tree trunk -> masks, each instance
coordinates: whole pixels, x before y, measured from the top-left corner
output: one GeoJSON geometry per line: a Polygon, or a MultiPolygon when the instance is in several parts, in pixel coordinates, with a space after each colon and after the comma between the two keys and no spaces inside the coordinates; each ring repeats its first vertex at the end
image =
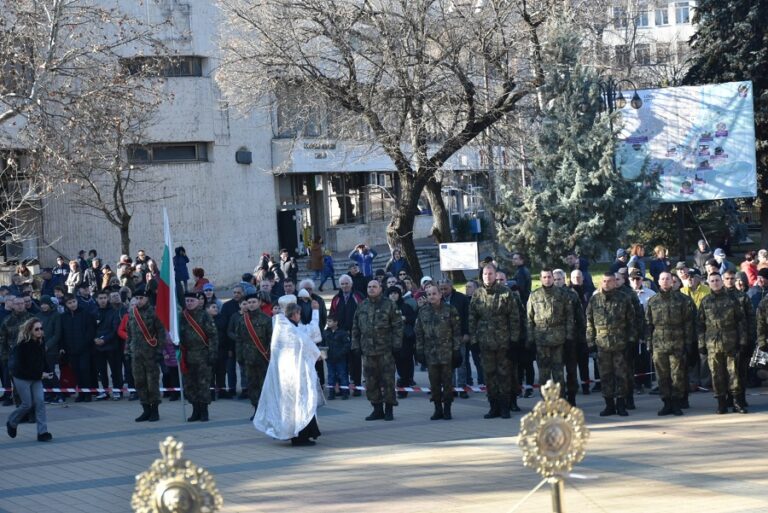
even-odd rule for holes
{"type": "Polygon", "coordinates": [[[414,282],[418,283],[422,276],[422,271],[415,248],[413,237],[414,222],[418,207],[418,198],[423,187],[410,173],[400,173],[400,197],[397,207],[387,228],[387,240],[391,249],[400,248],[403,256],[409,264],[414,282]]]}
{"type": "MultiPolygon", "coordinates": [[[[425,190],[433,215],[433,222],[432,235],[436,244],[453,241],[448,213],[447,209],[442,198],[441,189],[441,185],[437,180],[433,178],[426,183],[425,190]]],[[[459,282],[466,280],[463,271],[447,271],[452,281],[459,282]]]]}
{"type": "Polygon", "coordinates": [[[130,218],[122,220],[122,224],[119,229],[120,230],[121,244],[121,254],[130,256],[130,235],[129,230],[130,222],[130,218]]]}

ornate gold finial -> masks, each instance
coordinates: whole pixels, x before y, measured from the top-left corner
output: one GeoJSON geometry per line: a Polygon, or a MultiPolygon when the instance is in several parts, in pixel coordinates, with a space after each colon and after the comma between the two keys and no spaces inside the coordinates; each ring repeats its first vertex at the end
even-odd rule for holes
{"type": "Polygon", "coordinates": [[[223,500],[217,489],[213,475],[182,457],[183,443],[170,436],[159,444],[162,458],[154,461],[148,470],[136,476],[136,485],[130,505],[135,513],[213,513],[219,511],[223,505],[223,500]]]}
{"type": "Polygon", "coordinates": [[[518,443],[523,452],[523,465],[534,469],[545,478],[551,478],[568,472],[584,458],[586,442],[589,436],[589,432],[585,425],[583,412],[579,408],[573,407],[565,400],[560,397],[560,384],[549,380],[542,388],[543,399],[536,404],[532,411],[521,419],[521,426],[518,443]]]}

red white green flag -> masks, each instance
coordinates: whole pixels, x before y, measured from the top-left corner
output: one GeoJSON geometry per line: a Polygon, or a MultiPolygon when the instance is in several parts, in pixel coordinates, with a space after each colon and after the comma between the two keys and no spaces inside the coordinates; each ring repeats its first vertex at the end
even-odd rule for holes
{"type": "Polygon", "coordinates": [[[164,221],[164,248],[161,262],[160,277],[158,284],[156,309],[156,313],[166,329],[171,341],[176,345],[179,345],[178,324],[178,312],[176,302],[175,279],[171,249],[172,243],[167,211],[164,207],[163,211],[164,221]]]}

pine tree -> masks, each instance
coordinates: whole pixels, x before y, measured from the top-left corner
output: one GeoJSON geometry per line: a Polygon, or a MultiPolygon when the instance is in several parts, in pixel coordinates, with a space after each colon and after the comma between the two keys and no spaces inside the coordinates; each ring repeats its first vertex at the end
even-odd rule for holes
{"type": "Polygon", "coordinates": [[[734,0],[727,2],[720,0],[700,0],[693,19],[698,29],[691,40],[692,52],[691,67],[685,79],[686,84],[697,85],[746,80],[752,80],[755,103],[755,112],[758,185],[758,195],[761,211],[762,240],[764,246],[768,238],[768,32],[765,27],[768,20],[768,0],[734,0]]]}
{"type": "Polygon", "coordinates": [[[500,184],[500,201],[496,211],[501,242],[508,248],[527,253],[532,260],[543,265],[559,265],[567,251],[574,249],[582,254],[596,256],[603,249],[614,249],[629,230],[652,212],[655,183],[642,173],[637,180],[627,180],[621,175],[620,163],[614,163],[616,136],[620,128],[620,113],[606,113],[598,84],[599,77],[590,67],[579,64],[580,45],[572,25],[561,21],[551,27],[546,53],[551,63],[544,90],[549,100],[542,125],[537,137],[530,164],[534,180],[532,185],[519,191],[504,183],[500,184]]]}

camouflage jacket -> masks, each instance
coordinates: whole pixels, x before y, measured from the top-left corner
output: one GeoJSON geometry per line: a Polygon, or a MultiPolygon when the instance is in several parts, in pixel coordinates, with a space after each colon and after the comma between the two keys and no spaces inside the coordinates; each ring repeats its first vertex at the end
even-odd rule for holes
{"type": "Polygon", "coordinates": [[[751,300],[745,292],[740,291],[734,287],[730,288],[731,289],[726,288],[727,293],[738,302],[741,307],[744,317],[744,331],[747,339],[747,343],[750,347],[754,347],[756,336],[756,313],[751,300]]]}
{"type": "Polygon", "coordinates": [[[596,346],[600,349],[612,351],[621,351],[626,348],[626,344],[635,342],[631,328],[634,323],[635,312],[631,300],[628,295],[617,290],[612,290],[607,292],[601,291],[592,296],[587,307],[586,315],[587,323],[587,342],[590,347],[596,346]]]}
{"type": "Polygon", "coordinates": [[[179,316],[179,330],[180,344],[187,352],[187,359],[215,360],[218,355],[218,331],[212,318],[203,308],[199,308],[191,312],[187,311],[207,336],[207,343],[203,339],[195,330],[183,314],[179,316]]]}
{"type": "Polygon", "coordinates": [[[519,296],[504,285],[495,284],[490,287],[481,286],[472,297],[469,309],[469,330],[472,344],[478,343],[481,349],[496,350],[519,344],[521,340],[521,312],[519,296]]]}
{"type": "Polygon", "coordinates": [[[402,315],[396,304],[388,299],[381,296],[374,300],[370,298],[366,299],[357,306],[353,320],[352,333],[352,343],[351,347],[353,351],[358,350],[365,356],[379,356],[390,353],[394,350],[398,350],[402,347],[403,333],[403,322],[402,315]]]}
{"type": "Polygon", "coordinates": [[[695,342],[695,307],[693,302],[678,291],[661,291],[649,299],[645,314],[645,339],[649,350],[679,354],[683,351],[690,348],[695,342]]]}
{"type": "Polygon", "coordinates": [[[632,339],[634,343],[644,337],[644,333],[645,315],[643,307],[635,291],[630,287],[626,286],[617,287],[617,291],[626,295],[630,299],[633,309],[632,325],[628,328],[632,335],[632,339]]]}
{"type": "Polygon", "coordinates": [[[571,303],[571,307],[574,315],[574,324],[573,339],[577,346],[580,345],[585,345],[586,331],[586,324],[585,313],[581,305],[581,302],[578,293],[572,289],[563,287],[562,289],[566,292],[571,303]]]}
{"type": "Polygon", "coordinates": [[[452,359],[452,353],[461,347],[461,323],[458,311],[454,306],[442,304],[437,307],[428,304],[419,309],[415,326],[416,340],[416,353],[424,355],[427,365],[442,364],[450,364],[452,359]]]}
{"type": "Polygon", "coordinates": [[[18,334],[22,324],[34,316],[26,311],[19,314],[13,312],[5,318],[0,326],[0,360],[7,361],[9,357],[11,349],[17,344],[18,334]]]}
{"type": "Polygon", "coordinates": [[[574,303],[572,295],[563,288],[553,286],[548,288],[541,287],[532,292],[527,303],[527,315],[529,344],[544,347],[558,346],[564,344],[566,340],[574,340],[574,303]]]}
{"type": "MultiPolygon", "coordinates": [[[[228,329],[228,337],[235,342],[235,354],[239,363],[252,363],[258,360],[265,360],[252,338],[249,332],[243,315],[238,314],[233,316],[228,329]]],[[[252,325],[264,349],[268,352],[270,351],[272,332],[272,319],[260,310],[253,312],[249,312],[252,325]]]]}
{"type": "Polygon", "coordinates": [[[166,340],[166,332],[165,328],[160,320],[157,316],[154,307],[153,309],[148,302],[144,307],[138,309],[140,315],[145,325],[150,336],[156,340],[156,344],[153,348],[146,340],[134,316],[134,307],[129,308],[128,315],[128,350],[131,355],[139,355],[146,358],[154,358],[162,355],[166,340]]]}
{"type": "Polygon", "coordinates": [[[705,348],[710,352],[720,352],[731,353],[737,351],[748,343],[744,329],[743,311],[739,303],[724,290],[713,292],[702,299],[698,314],[697,324],[698,330],[698,348],[705,348]]]}

